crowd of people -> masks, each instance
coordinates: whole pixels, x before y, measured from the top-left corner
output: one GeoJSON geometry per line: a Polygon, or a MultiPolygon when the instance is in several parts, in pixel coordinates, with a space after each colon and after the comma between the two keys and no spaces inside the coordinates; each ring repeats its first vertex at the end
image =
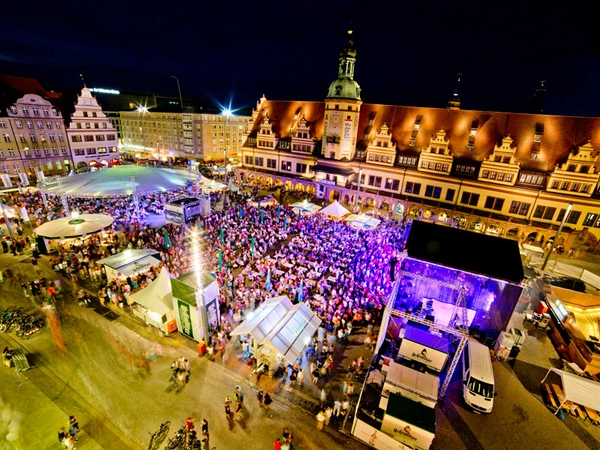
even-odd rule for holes
{"type": "MultiPolygon", "coordinates": [[[[205,266],[217,275],[222,323],[210,345],[215,349],[223,349],[227,344],[230,331],[265,300],[273,296],[286,295],[293,301],[304,301],[323,322],[308,348],[307,359],[289,362],[283,374],[290,384],[301,386],[307,379],[323,388],[338,361],[334,359],[334,347],[345,345],[356,326],[367,326],[371,347],[373,326],[378,322],[385,303],[391,291],[390,262],[404,247],[404,225],[391,220],[383,221],[377,229],[357,230],[347,223],[318,214],[298,214],[286,205],[263,205],[249,201],[249,194],[236,192],[210,194],[213,213],[197,221],[205,243],[203,250],[205,266]]],[[[175,278],[193,269],[187,227],[179,224],[168,224],[153,228],[146,223],[147,213],[161,214],[166,201],[189,194],[188,189],[160,196],[140,193],[136,197],[137,206],[132,208],[132,198],[69,198],[69,207],[82,213],[102,213],[111,215],[116,221],[105,232],[59,244],[57,252],[50,257],[51,266],[74,282],[95,287],[99,303],[123,308],[132,293],[149,285],[164,266],[175,278]],[[152,249],[160,252],[160,265],[124,278],[118,277],[109,281],[99,260],[127,249],[152,249]]],[[[10,193],[5,201],[25,208],[38,225],[64,215],[62,198],[48,196],[44,199],[37,190],[10,193]]],[[[323,424],[345,412],[345,399],[352,395],[354,387],[350,379],[342,398],[323,410],[323,424]]],[[[178,360],[171,366],[174,386],[181,387],[190,380],[189,362],[178,360]]],[[[225,410],[229,425],[243,417],[243,394],[241,399],[226,401],[225,410]]],[[[260,391],[259,405],[268,411],[272,400],[270,393],[260,391]]],[[[78,286],[78,298],[82,307],[90,302],[89,293],[78,286]]],[[[44,286],[45,297],[51,301],[61,294],[62,286],[52,286],[54,298],[48,296],[48,287],[44,286]]],[[[280,441],[282,448],[291,447],[291,439],[284,436],[280,441]]],[[[35,291],[35,284],[22,287],[27,295],[35,291]]],[[[251,356],[246,344],[246,356],[251,356]]]]}

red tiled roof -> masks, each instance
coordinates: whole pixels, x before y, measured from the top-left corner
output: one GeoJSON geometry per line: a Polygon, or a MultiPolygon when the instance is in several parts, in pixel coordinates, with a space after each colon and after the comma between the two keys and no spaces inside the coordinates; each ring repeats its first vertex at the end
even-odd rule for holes
{"type": "Polygon", "coordinates": [[[46,97],[48,93],[46,91],[37,79],[29,78],[7,75],[0,75],[0,80],[6,84],[10,88],[24,95],[27,94],[36,94],[41,96],[46,97]]]}
{"type": "MultiPolygon", "coordinates": [[[[454,157],[471,159],[481,162],[490,154],[503,137],[510,135],[516,148],[516,156],[524,169],[541,170],[548,171],[564,161],[573,148],[585,144],[589,139],[595,148],[600,149],[600,118],[541,115],[499,112],[442,109],[436,108],[395,106],[372,104],[362,104],[358,127],[357,146],[364,147],[360,142],[366,134],[372,139],[384,123],[389,126],[393,141],[399,150],[411,150],[427,147],[432,136],[440,130],[444,130],[454,157]],[[540,144],[540,152],[536,161],[531,160],[531,153],[537,124],[542,124],[544,132],[540,144]],[[477,134],[474,142],[472,152],[467,151],[472,122],[478,120],[477,134]],[[422,116],[414,147],[409,146],[415,120],[420,115],[422,116]],[[370,119],[374,114],[373,124],[370,128],[370,119]]],[[[296,111],[301,108],[300,118],[304,115],[310,124],[312,136],[319,141],[324,133],[324,102],[278,101],[266,100],[263,105],[263,109],[259,115],[261,118],[265,107],[276,135],[283,137],[291,135],[290,127],[293,122],[296,111]]]]}

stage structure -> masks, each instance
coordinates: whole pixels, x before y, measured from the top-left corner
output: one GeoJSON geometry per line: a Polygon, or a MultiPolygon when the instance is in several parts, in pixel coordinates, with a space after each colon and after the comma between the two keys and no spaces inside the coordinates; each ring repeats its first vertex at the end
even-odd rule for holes
{"type": "MultiPolygon", "coordinates": [[[[392,268],[393,289],[385,309],[377,342],[372,372],[389,372],[388,366],[397,362],[414,369],[434,375],[440,379],[439,397],[444,397],[470,335],[491,345],[502,330],[506,328],[521,293],[523,276],[518,242],[414,220],[410,227],[406,248],[397,264],[399,269],[392,268]],[[441,347],[432,344],[436,339],[450,342],[447,362],[441,347]],[[427,351],[413,350],[419,346],[427,351]],[[428,335],[431,339],[423,339],[422,334],[428,335]],[[438,352],[440,357],[438,362],[434,357],[438,352]],[[441,350],[436,353],[430,349],[441,350]]],[[[405,443],[416,436],[406,437],[387,432],[381,425],[381,420],[392,413],[382,407],[383,388],[368,381],[379,378],[370,374],[361,391],[353,425],[353,434],[362,439],[366,436],[381,435],[374,447],[388,449],[382,440],[391,439],[405,443]]],[[[413,389],[420,399],[417,403],[426,404],[428,395],[413,389]]]]}

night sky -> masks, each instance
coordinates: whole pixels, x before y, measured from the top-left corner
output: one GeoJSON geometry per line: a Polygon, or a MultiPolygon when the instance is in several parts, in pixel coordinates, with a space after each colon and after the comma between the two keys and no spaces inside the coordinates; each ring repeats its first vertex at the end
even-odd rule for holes
{"type": "Polygon", "coordinates": [[[142,2],[106,0],[102,2],[71,1],[39,2],[28,1],[14,2],[4,12],[0,43],[0,73],[38,78],[46,89],[81,86],[80,70],[88,87],[104,87],[127,91],[178,94],[173,74],[180,79],[183,97],[212,97],[222,105],[248,109],[263,93],[272,100],[323,100],[330,83],[337,77],[337,59],[351,21],[357,53],[355,79],[361,86],[364,103],[445,107],[455,85],[456,73],[462,71],[461,97],[463,109],[523,112],[541,79],[548,80],[544,111],[550,114],[600,116],[600,63],[593,23],[594,12],[563,3],[559,9],[544,1],[535,7],[522,2],[484,2],[368,1],[236,2],[200,1],[142,2]]]}

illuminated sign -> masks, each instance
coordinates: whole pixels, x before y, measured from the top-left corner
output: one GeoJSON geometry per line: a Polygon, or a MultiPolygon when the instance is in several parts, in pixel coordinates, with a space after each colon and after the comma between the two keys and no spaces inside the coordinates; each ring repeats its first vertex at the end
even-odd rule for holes
{"type": "Polygon", "coordinates": [[[107,94],[120,95],[120,90],[101,88],[89,88],[90,92],[100,93],[107,94]]]}

